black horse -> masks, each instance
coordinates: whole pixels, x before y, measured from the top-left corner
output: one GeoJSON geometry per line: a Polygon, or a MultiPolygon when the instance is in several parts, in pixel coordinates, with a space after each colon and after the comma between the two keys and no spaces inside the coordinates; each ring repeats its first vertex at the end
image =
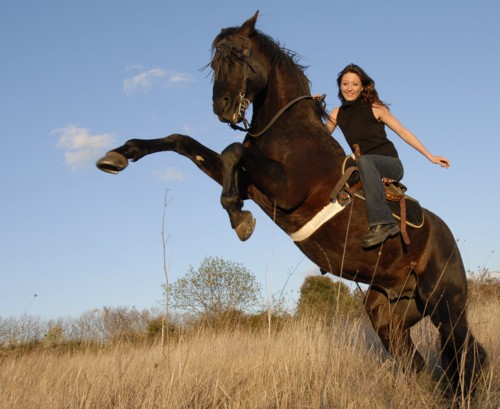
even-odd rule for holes
{"type": "Polygon", "coordinates": [[[310,96],[309,82],[295,55],[255,28],[258,12],[241,26],[223,29],[213,42],[213,110],[220,120],[236,127],[241,123],[247,124],[244,111],[252,103],[253,114],[243,143],[234,143],[218,154],[188,136],[177,134],[154,140],[130,140],[97,162],[98,169],[115,174],[124,169],[130,160],[135,161],[149,154],[164,151],[174,151],[188,158],[223,187],[221,200],[240,239],[246,240],[254,229],[254,219],[250,212],[242,210],[244,199],[252,199],[282,229],[289,234],[304,254],[324,271],[369,285],[365,299],[366,312],[387,350],[395,356],[410,357],[415,370],[422,370],[426,364],[410,338],[410,328],[428,315],[439,331],[441,342],[441,358],[446,385],[453,394],[468,395],[475,390],[487,355],[470,331],[466,315],[467,283],[464,267],[454,237],[444,222],[430,211],[424,210],[424,225],[418,229],[409,229],[410,245],[405,245],[399,237],[390,238],[381,246],[368,250],[362,250],[361,242],[368,229],[364,203],[360,200],[353,200],[344,207],[331,201],[330,195],[340,178],[345,153],[336,140],[332,138],[324,124],[325,111],[321,101],[310,96]]]}

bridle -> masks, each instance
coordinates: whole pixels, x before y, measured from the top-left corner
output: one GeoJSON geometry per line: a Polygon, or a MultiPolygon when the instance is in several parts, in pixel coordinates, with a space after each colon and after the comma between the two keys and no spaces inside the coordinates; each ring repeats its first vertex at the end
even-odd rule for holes
{"type": "Polygon", "coordinates": [[[243,73],[242,80],[237,107],[233,115],[233,122],[228,124],[234,129],[240,129],[245,130],[248,126],[248,122],[245,116],[246,111],[250,105],[250,100],[246,97],[247,93],[249,78],[249,71],[255,72],[249,60],[252,53],[252,47],[250,43],[241,50],[227,42],[222,42],[214,47],[223,58],[232,62],[239,61],[243,66],[243,73]],[[245,128],[241,128],[235,124],[240,120],[244,123],[245,128]]]}
{"type": "MultiPolygon", "coordinates": [[[[259,137],[271,128],[271,127],[285,111],[298,102],[304,99],[316,99],[319,97],[314,97],[310,95],[303,95],[296,98],[289,102],[277,112],[268,124],[260,131],[256,133],[250,132],[251,126],[249,127],[248,121],[245,116],[246,111],[250,105],[251,101],[247,98],[247,94],[249,79],[249,70],[255,72],[249,60],[252,54],[252,47],[250,43],[242,51],[237,50],[235,46],[227,47],[227,43],[225,43],[226,47],[222,47],[218,45],[214,48],[225,58],[230,59],[233,61],[237,60],[243,64],[243,72],[241,89],[239,93],[237,107],[233,115],[233,122],[227,124],[234,130],[237,130],[245,132],[250,136],[255,138],[259,137]],[[242,120],[244,127],[237,125],[238,120],[242,120]]],[[[324,95],[320,98],[324,99],[324,95]]]]}
{"type": "Polygon", "coordinates": [[[229,124],[229,126],[236,130],[243,130],[248,129],[248,122],[245,116],[246,111],[250,105],[250,99],[246,98],[249,80],[248,71],[249,67],[253,72],[255,72],[253,68],[247,60],[246,58],[243,64],[243,72],[242,85],[236,110],[233,116],[234,122],[229,124]],[[240,118],[244,124],[244,128],[239,127],[236,123],[240,118]]]}

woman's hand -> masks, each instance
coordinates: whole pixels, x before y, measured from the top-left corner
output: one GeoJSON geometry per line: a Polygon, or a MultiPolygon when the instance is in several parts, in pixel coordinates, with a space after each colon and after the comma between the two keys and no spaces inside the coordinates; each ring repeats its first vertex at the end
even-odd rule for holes
{"type": "Polygon", "coordinates": [[[447,158],[439,156],[434,156],[433,154],[429,159],[432,163],[440,165],[440,166],[445,168],[449,168],[450,164],[449,160],[447,158]]]}

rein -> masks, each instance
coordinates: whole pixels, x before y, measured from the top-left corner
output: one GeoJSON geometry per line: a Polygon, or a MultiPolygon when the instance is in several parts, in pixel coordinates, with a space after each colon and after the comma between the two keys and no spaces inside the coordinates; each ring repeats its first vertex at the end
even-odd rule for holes
{"type": "MultiPolygon", "coordinates": [[[[232,129],[247,132],[249,136],[251,136],[255,138],[259,137],[267,131],[279,118],[285,111],[295,104],[301,100],[306,99],[315,99],[315,97],[308,95],[304,95],[296,98],[291,101],[278,111],[268,124],[264,128],[264,129],[257,133],[253,133],[249,132],[249,128],[243,128],[237,125],[233,124],[228,124],[232,129]]],[[[248,107],[249,103],[244,94],[240,94],[239,111],[245,106],[242,116],[244,124],[248,123],[244,117],[244,111],[248,107]]]]}

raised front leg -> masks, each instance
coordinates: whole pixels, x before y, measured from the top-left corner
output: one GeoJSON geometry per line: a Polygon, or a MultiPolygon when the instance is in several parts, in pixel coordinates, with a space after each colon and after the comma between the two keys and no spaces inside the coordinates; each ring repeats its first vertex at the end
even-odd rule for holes
{"type": "Polygon", "coordinates": [[[129,160],[134,162],[149,154],[166,151],[173,151],[188,158],[205,173],[217,182],[222,185],[223,175],[223,168],[221,159],[219,154],[211,150],[194,139],[185,135],[173,134],[163,138],[147,140],[133,139],[128,141],[123,145],[107,153],[104,157],[97,161],[96,166],[101,170],[105,172],[115,174],[126,168],[129,160]]]}
{"type": "Polygon", "coordinates": [[[242,211],[243,204],[242,193],[239,187],[241,167],[241,160],[244,154],[244,146],[239,143],[235,143],[228,146],[220,155],[224,172],[223,175],[223,188],[221,196],[221,203],[223,207],[228,213],[230,219],[231,225],[236,232],[240,240],[244,241],[248,239],[254,231],[255,225],[255,220],[250,211],[242,211]]]}
{"type": "Polygon", "coordinates": [[[129,140],[123,145],[107,153],[104,157],[97,161],[96,166],[101,170],[108,173],[116,174],[126,168],[129,160],[134,162],[149,154],[166,151],[172,151],[187,157],[206,174],[223,186],[221,201],[222,205],[228,212],[232,226],[241,240],[247,240],[254,230],[255,220],[249,211],[242,211],[243,204],[239,184],[240,161],[243,154],[243,146],[237,143],[229,146],[220,155],[206,147],[189,136],[177,134],[173,134],[163,138],[147,140],[135,139],[129,140]]]}

